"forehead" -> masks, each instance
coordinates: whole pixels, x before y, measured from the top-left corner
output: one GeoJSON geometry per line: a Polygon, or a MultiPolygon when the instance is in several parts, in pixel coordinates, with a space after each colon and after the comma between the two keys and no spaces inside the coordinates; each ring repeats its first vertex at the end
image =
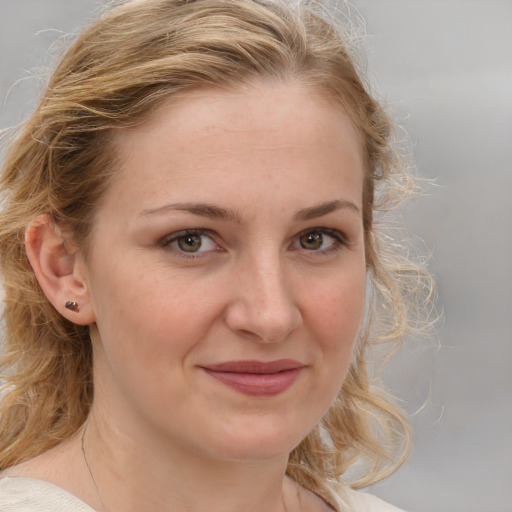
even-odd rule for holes
{"type": "Polygon", "coordinates": [[[165,103],[144,123],[134,128],[119,130],[116,135],[116,146],[121,162],[119,177],[125,185],[136,180],[141,192],[151,186],[155,195],[167,193],[185,180],[198,193],[197,187],[214,186],[237,186],[253,180],[255,186],[265,179],[268,185],[286,180],[295,184],[310,182],[313,173],[320,186],[327,173],[336,172],[339,177],[352,173],[362,181],[363,165],[362,146],[358,132],[340,107],[324,100],[320,95],[309,91],[298,83],[268,82],[263,81],[235,90],[223,90],[219,88],[206,88],[193,91],[165,103]]]}

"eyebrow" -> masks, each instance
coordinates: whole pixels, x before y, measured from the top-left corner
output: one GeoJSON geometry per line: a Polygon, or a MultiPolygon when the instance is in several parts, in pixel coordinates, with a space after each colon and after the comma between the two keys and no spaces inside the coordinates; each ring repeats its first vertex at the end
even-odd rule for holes
{"type": "Polygon", "coordinates": [[[149,209],[143,210],[140,214],[140,216],[144,216],[169,211],[182,211],[191,213],[199,216],[223,220],[241,224],[242,219],[242,215],[234,210],[220,207],[215,205],[204,203],[172,203],[153,209],[149,209]]]}
{"type": "Polygon", "coordinates": [[[304,221],[320,217],[338,210],[342,210],[346,209],[360,214],[360,210],[352,201],[336,199],[322,204],[304,209],[301,210],[294,215],[294,220],[299,221],[304,221]]]}
{"type": "MultiPolygon", "coordinates": [[[[182,211],[191,213],[199,216],[227,221],[239,224],[242,222],[242,214],[235,210],[229,209],[206,203],[172,203],[152,209],[145,209],[140,214],[141,217],[157,213],[161,213],[169,211],[182,211]]],[[[300,210],[294,216],[294,221],[306,221],[323,216],[338,210],[346,209],[359,214],[360,210],[352,201],[338,199],[300,210]]]]}

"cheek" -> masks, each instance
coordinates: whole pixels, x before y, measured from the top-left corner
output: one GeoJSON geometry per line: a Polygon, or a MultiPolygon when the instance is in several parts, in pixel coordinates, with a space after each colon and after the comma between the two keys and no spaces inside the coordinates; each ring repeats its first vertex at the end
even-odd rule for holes
{"type": "Polygon", "coordinates": [[[321,288],[312,290],[308,298],[309,305],[306,323],[314,330],[315,338],[328,362],[332,362],[334,367],[347,369],[350,363],[353,349],[357,340],[362,323],[365,307],[365,298],[366,278],[365,271],[356,270],[353,274],[347,275],[342,275],[326,284],[321,288]]]}
{"type": "Polygon", "coordinates": [[[310,294],[309,300],[311,305],[311,309],[317,317],[322,319],[322,324],[327,332],[332,331],[333,327],[341,325],[345,327],[344,332],[352,332],[359,329],[363,316],[365,304],[365,297],[366,277],[364,272],[357,272],[345,278],[341,277],[333,280],[321,289],[310,294]]]}
{"type": "MultiPolygon", "coordinates": [[[[112,357],[123,358],[123,364],[132,364],[130,357],[138,363],[142,358],[148,366],[177,363],[201,337],[216,314],[215,308],[219,305],[212,298],[219,295],[216,285],[206,280],[192,283],[189,276],[175,272],[171,273],[159,265],[142,265],[144,272],[131,273],[124,271],[120,264],[116,268],[95,277],[95,308],[97,312],[97,325],[104,351],[111,352],[112,357]]],[[[127,268],[142,268],[131,262],[127,268]]]]}

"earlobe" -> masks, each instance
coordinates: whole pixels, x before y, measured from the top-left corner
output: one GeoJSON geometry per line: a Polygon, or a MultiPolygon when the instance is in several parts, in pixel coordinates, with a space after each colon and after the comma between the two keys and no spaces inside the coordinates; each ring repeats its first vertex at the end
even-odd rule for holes
{"type": "Polygon", "coordinates": [[[95,319],[90,300],[89,292],[85,278],[79,270],[80,253],[69,243],[65,240],[59,228],[49,215],[40,215],[31,221],[26,231],[25,238],[25,245],[28,258],[40,286],[50,302],[67,319],[77,324],[84,325],[93,323],[95,319]],[[72,309],[67,304],[77,304],[72,309]]]}

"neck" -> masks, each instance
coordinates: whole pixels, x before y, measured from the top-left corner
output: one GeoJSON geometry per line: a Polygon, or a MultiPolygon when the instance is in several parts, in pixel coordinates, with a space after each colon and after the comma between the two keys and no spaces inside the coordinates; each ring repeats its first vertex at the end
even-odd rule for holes
{"type": "Polygon", "coordinates": [[[98,510],[104,512],[137,510],[141,512],[186,510],[192,512],[233,512],[242,510],[246,512],[261,511],[281,512],[297,510],[286,505],[297,499],[298,487],[285,477],[287,461],[285,457],[270,460],[246,461],[219,460],[162,442],[157,434],[141,437],[102,420],[102,416],[93,409],[82,436],[84,460],[90,479],[88,502],[98,510]]]}

